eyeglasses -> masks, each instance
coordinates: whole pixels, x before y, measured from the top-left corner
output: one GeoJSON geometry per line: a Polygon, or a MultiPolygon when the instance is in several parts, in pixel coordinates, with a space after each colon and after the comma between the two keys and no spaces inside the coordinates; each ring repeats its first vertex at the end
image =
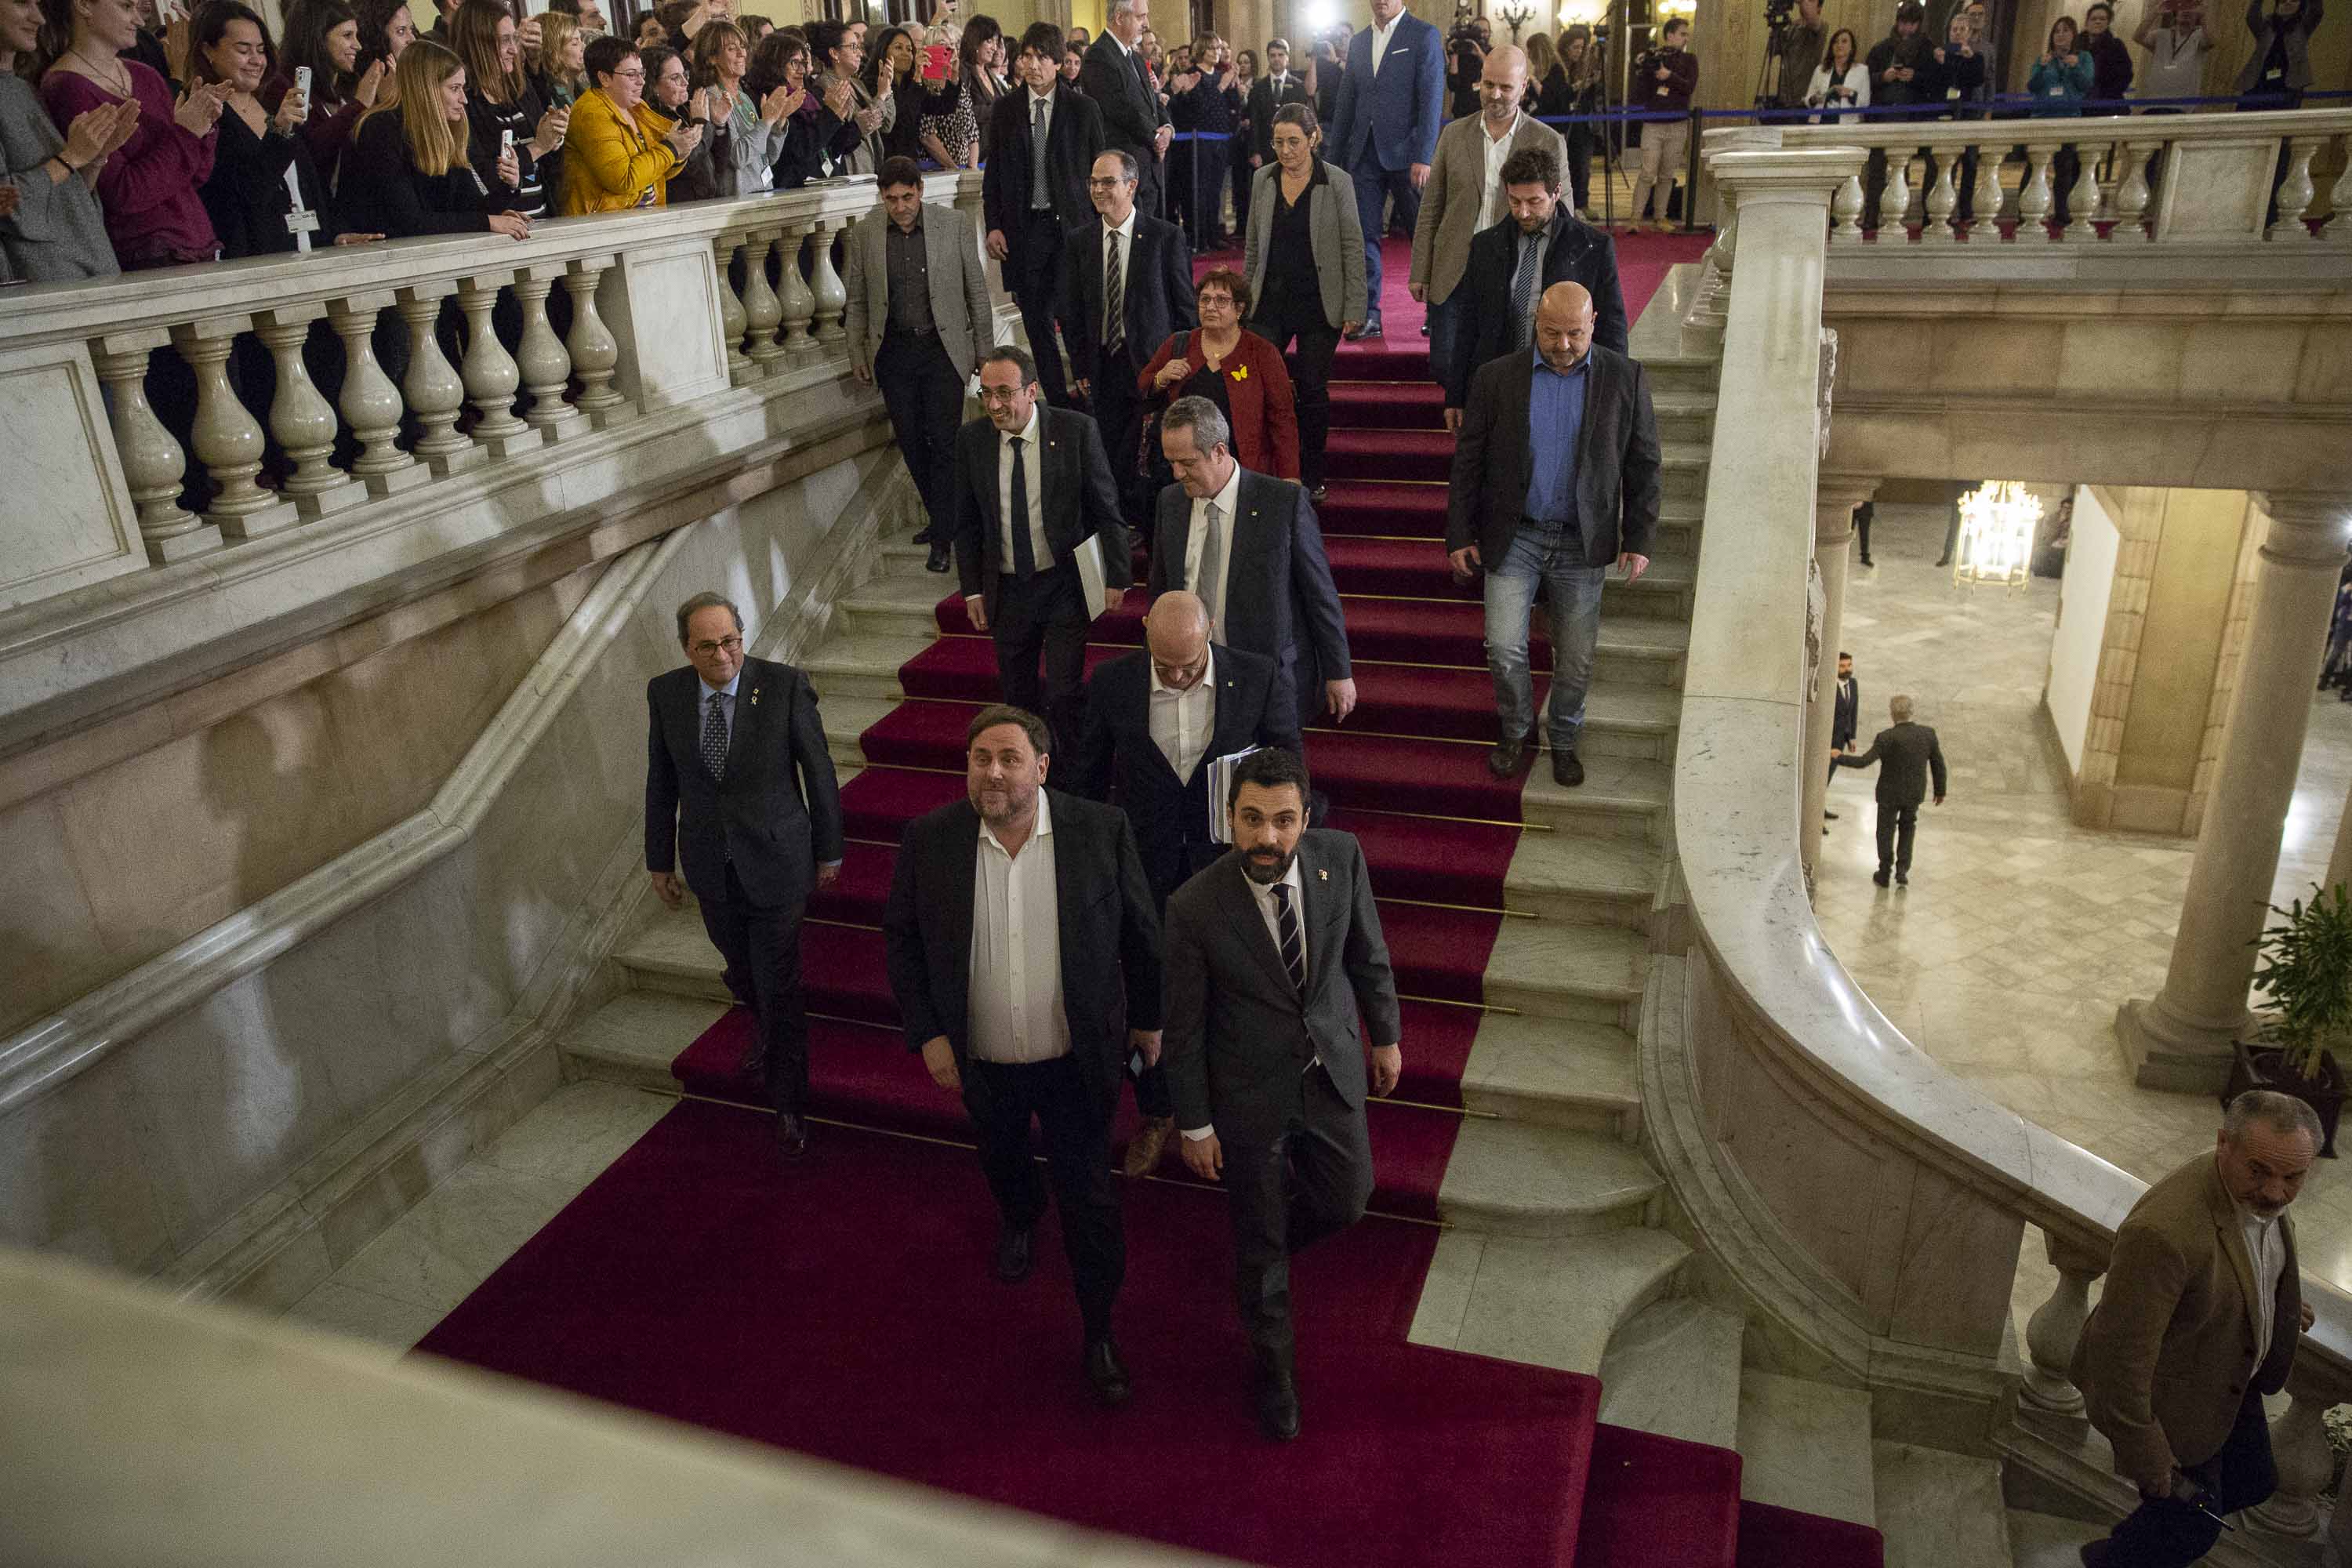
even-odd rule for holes
{"type": "Polygon", "coordinates": [[[706,658],[722,652],[731,655],[740,652],[744,643],[739,636],[731,636],[716,641],[705,640],[690,645],[689,652],[698,658],[706,658]]]}
{"type": "Polygon", "coordinates": [[[1124,176],[1105,177],[1090,177],[1087,182],[1088,189],[1109,189],[1129,183],[1124,176]]]}
{"type": "Polygon", "coordinates": [[[614,70],[608,74],[619,79],[643,80],[645,73],[641,67],[636,68],[614,70]]]}
{"type": "Polygon", "coordinates": [[[1230,295],[1219,292],[1202,292],[1196,297],[1196,305],[1202,308],[1216,307],[1222,309],[1231,309],[1234,307],[1235,302],[1230,295]]]}

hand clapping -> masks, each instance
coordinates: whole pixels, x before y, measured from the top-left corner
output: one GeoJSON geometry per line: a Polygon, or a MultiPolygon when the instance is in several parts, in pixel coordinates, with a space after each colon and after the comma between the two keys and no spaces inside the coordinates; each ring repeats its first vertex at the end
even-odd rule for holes
{"type": "Polygon", "coordinates": [[[201,137],[209,135],[214,130],[231,90],[225,82],[198,84],[181,99],[175,110],[174,121],[190,134],[201,137]]]}

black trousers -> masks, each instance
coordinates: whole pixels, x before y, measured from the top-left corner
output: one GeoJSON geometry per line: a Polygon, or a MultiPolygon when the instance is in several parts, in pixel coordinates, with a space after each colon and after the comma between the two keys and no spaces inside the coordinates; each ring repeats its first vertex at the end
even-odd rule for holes
{"type": "Polygon", "coordinates": [[[1026,212],[1020,219],[1021,234],[1008,237],[1012,248],[1003,274],[1022,314],[1032,354],[1036,362],[1040,386],[1050,405],[1065,408],[1074,406],[1056,331],[1055,310],[1063,246],[1063,229],[1058,216],[1049,208],[1026,212]]]}
{"type": "Polygon", "coordinates": [[[1319,296],[1311,301],[1295,302],[1282,297],[1266,302],[1266,310],[1251,320],[1246,328],[1287,355],[1287,367],[1292,377],[1301,453],[1301,481],[1310,492],[1325,483],[1325,453],[1330,425],[1329,371],[1341,337],[1326,318],[1319,296]],[[1296,337],[1296,352],[1288,347],[1296,337]]]}
{"type": "Polygon", "coordinates": [[[946,542],[953,523],[952,465],[954,438],[962,422],[964,384],[936,334],[919,337],[893,331],[887,334],[876,358],[875,372],[897,443],[920,495],[935,540],[946,542]]]}
{"type": "Polygon", "coordinates": [[[804,898],[785,906],[760,906],[750,900],[731,863],[727,867],[724,897],[698,899],[707,932],[725,962],[724,982],[736,999],[754,1012],[760,1045],[765,1058],[765,1088],[778,1112],[803,1114],[808,1097],[808,1033],[800,952],[804,898]]]}
{"type": "Polygon", "coordinates": [[[1038,572],[1024,582],[1004,574],[997,579],[997,602],[991,622],[1003,700],[1045,718],[1061,747],[1074,747],[1083,730],[1083,683],[1085,651],[1090,620],[1081,580],[1075,564],[1066,563],[1038,572]]]}
{"type": "Polygon", "coordinates": [[[1007,1065],[973,1059],[965,1063],[963,1098],[974,1124],[982,1169],[1005,1226],[1026,1231],[1045,1214],[1050,1184],[1087,1340],[1109,1333],[1112,1307],[1123,1279],[1125,1254],[1118,1191],[1109,1166],[1111,1110],[1087,1089],[1073,1055],[1042,1062],[1007,1065]],[[1046,1160],[1042,1178],[1033,1155],[1030,1130],[1033,1119],[1042,1131],[1046,1160]]]}
{"type": "MultiPolygon", "coordinates": [[[[1201,829],[1188,824],[1179,833],[1171,873],[1164,881],[1154,874],[1151,888],[1156,910],[1163,918],[1167,900],[1176,889],[1222,857],[1228,847],[1204,837],[1195,839],[1185,836],[1201,829]]],[[[1133,1084],[1139,1112],[1150,1118],[1168,1118],[1173,1115],[1172,1091],[1169,1087],[1164,1061],[1138,1070],[1130,1065],[1128,1077],[1133,1084]]],[[[1133,822],[1139,839],[1163,831],[1160,824],[1148,824],[1139,819],[1133,822]]],[[[1183,809],[1188,812],[1194,809],[1189,803],[1183,809]]]]}
{"type": "Polygon", "coordinates": [[[1906,874],[1912,863],[1913,848],[1919,807],[1916,804],[1899,806],[1881,800],[1876,806],[1875,829],[1879,870],[1906,874]]]}
{"type": "Polygon", "coordinates": [[[1235,1250],[1235,1291],[1241,1317],[1263,1371],[1284,1377],[1291,1373],[1294,1342],[1289,1297],[1289,1257],[1360,1218],[1373,1189],[1373,1169],[1365,1113],[1343,1100],[1324,1068],[1317,1064],[1298,1078],[1295,1103],[1286,1110],[1282,1131],[1270,1143],[1255,1144],[1221,1137],[1235,1250]]]}
{"type": "Polygon", "coordinates": [[[1579,123],[1567,128],[1565,138],[1568,163],[1567,172],[1572,205],[1579,216],[1590,218],[1589,205],[1591,165],[1594,149],[1593,126],[1589,123],[1579,123]]]}
{"type": "MultiPolygon", "coordinates": [[[[2185,1568],[2210,1552],[2220,1537],[2221,1526],[2187,1502],[2168,1499],[2144,1501],[2112,1531],[2105,1568],[2185,1568]]],[[[2186,1468],[2186,1473],[2214,1496],[2216,1510],[2226,1515],[2264,1501],[2274,1492],[2277,1478],[2261,1396],[2249,1388],[2231,1432],[2221,1451],[2203,1463],[2186,1468]]]]}
{"type": "Polygon", "coordinates": [[[1227,156],[1231,170],[1236,236],[1246,237],[1254,177],[1257,169],[1250,163],[1251,150],[1249,131],[1245,128],[1239,132],[1228,145],[1227,156]]]}
{"type": "Polygon", "coordinates": [[[1143,405],[1136,383],[1137,369],[1123,344],[1118,351],[1097,353],[1097,367],[1087,395],[1091,413],[1097,424],[1124,519],[1130,529],[1146,537],[1149,517],[1139,459],[1143,405]]]}

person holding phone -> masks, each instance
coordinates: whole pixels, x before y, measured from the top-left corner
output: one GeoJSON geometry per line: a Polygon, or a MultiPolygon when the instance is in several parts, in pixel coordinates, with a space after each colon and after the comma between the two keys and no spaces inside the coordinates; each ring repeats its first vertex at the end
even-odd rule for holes
{"type": "Polygon", "coordinates": [[[362,118],[346,156],[340,194],[346,226],[398,239],[418,235],[490,232],[518,240],[529,237],[531,221],[510,205],[520,179],[516,158],[508,152],[487,174],[471,165],[465,66],[452,51],[420,39],[404,49],[394,73],[394,102],[380,105],[362,118]]]}
{"type": "Polygon", "coordinates": [[[326,194],[305,144],[295,133],[309,106],[299,89],[285,93],[273,114],[265,109],[257,94],[272,50],[262,18],[238,0],[211,0],[194,17],[189,70],[192,83],[224,85],[230,91],[218,127],[218,143],[214,166],[199,192],[220,242],[223,259],[296,251],[303,235],[318,230],[317,243],[358,244],[383,237],[364,231],[341,235],[325,219],[326,194]]]}
{"type": "Polygon", "coordinates": [[[131,134],[106,160],[96,184],[112,250],[124,271],[215,259],[220,242],[197,189],[211,174],[218,145],[217,123],[232,89],[221,82],[194,84],[176,100],[166,79],[147,67],[121,57],[139,30],[135,0],[70,0],[66,11],[71,25],[67,47],[40,79],[38,93],[53,124],[68,125],[92,110],[136,101],[139,110],[131,134]]]}
{"type": "MultiPolygon", "coordinates": [[[[2201,94],[2205,57],[2210,52],[2211,41],[2205,29],[2203,9],[2200,0],[2162,0],[2145,14],[2133,40],[2149,54],[2149,64],[2143,80],[2144,96],[2156,99],[2196,97],[2201,94]]],[[[2146,112],[2178,113],[2185,111],[2179,107],[2158,108],[2146,112]]]]}
{"type": "MultiPolygon", "coordinates": [[[[2070,16],[2061,16],[2051,26],[2046,48],[2029,74],[2028,89],[2034,100],[2030,112],[2036,117],[2081,117],[2081,103],[2090,96],[2094,83],[2094,61],[2080,49],[2077,26],[2070,16]]],[[[2080,172],[2079,155],[2074,142],[2062,147],[2053,162],[2050,173],[2053,200],[2051,217],[2062,227],[2070,221],[2070,195],[2080,172]]]]}
{"type": "Polygon", "coordinates": [[[274,115],[293,89],[298,71],[309,71],[310,91],[304,115],[296,129],[321,185],[331,192],[344,150],[361,115],[373,107],[389,75],[389,67],[379,58],[362,74],[356,69],[361,53],[360,26],[354,11],[341,0],[312,0],[292,8],[277,69],[264,81],[258,96],[264,109],[274,115]]]}
{"type": "Polygon", "coordinates": [[[470,160],[478,167],[493,167],[507,146],[514,148],[519,181],[513,208],[532,219],[544,216],[562,183],[562,154],[571,120],[568,107],[544,108],[525,75],[519,27],[499,0],[463,0],[450,17],[452,48],[466,64],[468,80],[467,100],[470,160]]]}
{"type": "Polygon", "coordinates": [[[920,130],[922,118],[937,106],[929,100],[942,96],[938,83],[925,83],[919,70],[921,54],[913,27],[904,26],[886,29],[869,40],[862,78],[867,97],[874,101],[890,100],[894,109],[880,129],[884,161],[903,156],[919,161],[924,154],[920,130]]]}
{"type": "MultiPolygon", "coordinates": [[[[1803,94],[1804,104],[1818,110],[1856,110],[1868,107],[1871,101],[1869,68],[1857,56],[1858,40],[1851,28],[1839,28],[1830,37],[1821,64],[1816,68],[1803,94]]],[[[1860,115],[1832,112],[1809,116],[1809,123],[1850,123],[1860,120],[1860,115]]]]}
{"type": "Polygon", "coordinates": [[[551,10],[541,17],[541,43],[530,87],[542,106],[571,108],[587,89],[583,77],[587,37],[574,18],[551,10]]]}

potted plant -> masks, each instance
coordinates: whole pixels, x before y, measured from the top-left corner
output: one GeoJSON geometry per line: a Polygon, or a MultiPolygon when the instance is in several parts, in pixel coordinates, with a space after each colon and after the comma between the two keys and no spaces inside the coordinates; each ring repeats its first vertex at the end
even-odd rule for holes
{"type": "Polygon", "coordinates": [[[2311,1104],[2319,1116],[2325,1137],[2321,1155],[2332,1158],[2335,1133],[2345,1094],[2345,1080],[2332,1047],[2352,1041],[2352,892],[2342,883],[2330,889],[2314,887],[2314,900],[2271,911],[2284,919],[2254,939],[2259,961],[2252,985],[2271,1003],[2254,1042],[2238,1042],[2223,1103],[2246,1089],[2260,1088],[2288,1093],[2311,1104]]]}

